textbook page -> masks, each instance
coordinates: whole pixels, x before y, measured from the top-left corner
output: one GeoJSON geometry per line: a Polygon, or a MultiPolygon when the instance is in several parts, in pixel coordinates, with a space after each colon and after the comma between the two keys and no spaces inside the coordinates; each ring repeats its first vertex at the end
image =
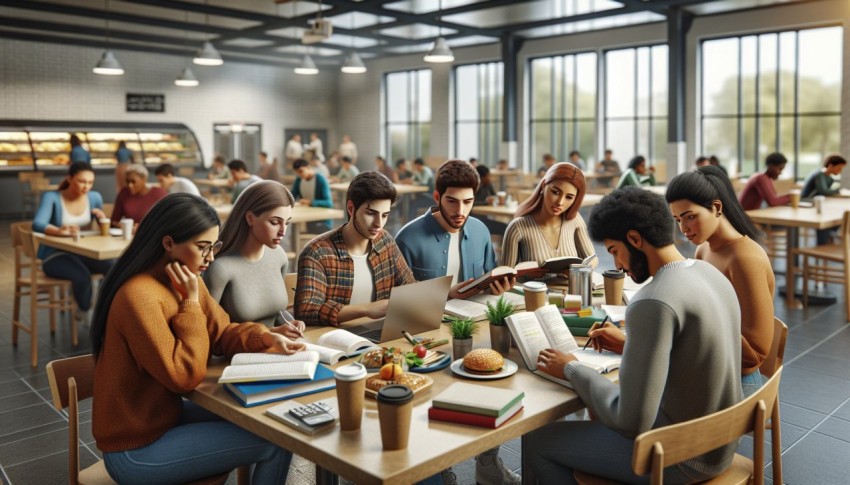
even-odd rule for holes
{"type": "Polygon", "coordinates": [[[234,355],[230,364],[232,366],[258,364],[274,363],[293,362],[300,362],[304,361],[308,362],[317,363],[321,356],[316,352],[303,351],[288,355],[272,353],[239,353],[234,355]]]}
{"type": "Polygon", "coordinates": [[[315,344],[304,342],[307,352],[315,352],[318,356],[319,361],[326,364],[333,365],[337,363],[341,359],[347,357],[345,353],[339,350],[322,346],[315,344]]]}
{"type": "Polygon", "coordinates": [[[551,347],[565,353],[572,353],[580,349],[568,327],[564,322],[563,318],[558,308],[552,304],[541,307],[534,312],[551,347]]]}
{"type": "Polygon", "coordinates": [[[547,338],[535,313],[529,312],[520,312],[507,317],[506,321],[514,337],[517,341],[517,345],[524,359],[528,369],[532,370],[536,369],[536,363],[537,357],[541,351],[551,346],[547,338]]]}
{"type": "Polygon", "coordinates": [[[343,329],[337,329],[324,334],[318,339],[317,344],[321,346],[339,350],[343,352],[348,356],[358,355],[367,349],[374,347],[373,343],[362,337],[343,329]]]}

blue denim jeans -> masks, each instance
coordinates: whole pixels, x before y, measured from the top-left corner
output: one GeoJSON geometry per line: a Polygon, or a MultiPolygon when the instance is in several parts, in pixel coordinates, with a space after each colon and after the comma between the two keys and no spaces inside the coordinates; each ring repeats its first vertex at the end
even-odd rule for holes
{"type": "Polygon", "coordinates": [[[121,484],[179,484],[231,471],[239,466],[255,463],[251,484],[285,484],[292,457],[291,453],[227,421],[189,401],[184,401],[180,424],[168,431],[156,441],[144,447],[120,452],[103,453],[106,468],[112,479],[121,484]]]}
{"type": "Polygon", "coordinates": [[[43,265],[43,270],[46,275],[56,279],[70,280],[75,301],[80,310],[86,311],[90,309],[92,301],[92,285],[91,278],[92,274],[106,274],[117,260],[107,260],[101,261],[69,253],[61,252],[47,258],[43,265]]]}
{"type": "Polygon", "coordinates": [[[759,370],[757,369],[756,371],[748,375],[745,375],[741,377],[743,396],[743,400],[750,396],[756,392],[761,388],[763,384],[763,380],[759,370]]]}

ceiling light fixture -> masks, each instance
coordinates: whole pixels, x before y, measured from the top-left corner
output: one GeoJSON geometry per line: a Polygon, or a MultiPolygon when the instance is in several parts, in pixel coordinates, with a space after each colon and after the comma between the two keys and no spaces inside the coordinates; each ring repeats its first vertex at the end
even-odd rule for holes
{"type": "MultiPolygon", "coordinates": [[[[194,64],[206,66],[219,66],[223,64],[223,59],[218,51],[208,39],[209,33],[209,14],[205,12],[205,22],[207,33],[207,38],[198,53],[193,60],[194,64]]],[[[208,0],[206,0],[205,4],[208,8],[208,0]]]]}
{"type": "Polygon", "coordinates": [[[315,63],[309,54],[306,54],[303,59],[301,65],[295,68],[295,73],[302,75],[314,75],[320,73],[315,63]]]}
{"type": "Polygon", "coordinates": [[[349,74],[358,74],[365,73],[367,69],[361,58],[354,49],[354,38],[351,33],[354,29],[354,12],[350,12],[351,18],[349,33],[350,43],[352,51],[351,53],[345,61],[341,68],[341,72],[349,74]]]}
{"type": "Polygon", "coordinates": [[[442,35],[441,14],[442,0],[440,0],[438,7],[438,36],[430,50],[426,54],[423,59],[427,62],[432,63],[448,63],[454,61],[454,56],[442,35]]]}
{"type": "Polygon", "coordinates": [[[109,4],[108,0],[105,0],[104,5],[106,13],[105,34],[105,39],[106,49],[103,53],[101,58],[93,69],[93,73],[101,75],[124,75],[124,70],[113,53],[109,48],[109,4]]]}
{"type": "Polygon", "coordinates": [[[190,67],[186,66],[179,77],[174,81],[175,85],[183,87],[195,87],[199,85],[199,82],[190,67]]]}

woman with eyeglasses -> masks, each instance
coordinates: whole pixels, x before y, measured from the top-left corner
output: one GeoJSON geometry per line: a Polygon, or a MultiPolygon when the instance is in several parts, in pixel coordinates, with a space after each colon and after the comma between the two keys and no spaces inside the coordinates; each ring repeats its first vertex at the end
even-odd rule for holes
{"type": "Polygon", "coordinates": [[[288,271],[288,257],[282,245],[294,206],[294,197],[288,188],[278,182],[269,180],[255,183],[247,187],[239,196],[221,234],[222,248],[216,264],[204,272],[203,276],[211,295],[235,321],[261,322],[267,325],[282,325],[273,329],[294,340],[300,337],[305,327],[303,322],[282,315],[289,303],[284,277],[288,271]]]}
{"type": "Polygon", "coordinates": [[[292,454],[181,398],[204,379],[211,354],[230,356],[239,352],[275,351],[290,355],[305,347],[256,323],[234,324],[209,293],[199,276],[212,263],[219,248],[219,219],[214,209],[202,198],[188,194],[172,194],[159,201],[142,220],[134,238],[103,282],[94,311],[91,333],[95,368],[92,430],[110,476],[118,483],[184,483],[223,473],[243,465],[255,463],[252,483],[285,483],[292,454]]]}

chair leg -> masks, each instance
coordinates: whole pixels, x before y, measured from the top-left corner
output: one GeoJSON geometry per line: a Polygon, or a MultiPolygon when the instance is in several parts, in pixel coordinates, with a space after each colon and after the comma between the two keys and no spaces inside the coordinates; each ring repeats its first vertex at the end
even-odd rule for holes
{"type": "Polygon", "coordinates": [[[57,292],[61,290],[57,287],[51,287],[47,288],[48,298],[48,303],[50,311],[50,330],[51,336],[54,336],[56,332],[56,317],[58,305],[58,300],[56,296],[57,292]]]}
{"type": "Polygon", "coordinates": [[[22,297],[20,288],[16,287],[13,306],[12,333],[12,342],[13,346],[17,346],[18,340],[18,336],[20,317],[21,297],[22,297]]]}
{"type": "Polygon", "coordinates": [[[771,421],[771,435],[772,457],[773,483],[783,483],[782,478],[781,430],[780,409],[778,397],[772,412],[771,421]]]}
{"type": "Polygon", "coordinates": [[[249,485],[250,481],[250,465],[242,465],[237,468],[237,485],[249,485]]]}
{"type": "Polygon", "coordinates": [[[33,368],[37,367],[38,358],[37,354],[38,350],[37,341],[38,337],[37,322],[38,315],[37,302],[38,295],[37,294],[37,289],[34,287],[30,289],[30,325],[31,351],[31,364],[33,368]]]}
{"type": "MultiPolygon", "coordinates": [[[[809,278],[810,276],[809,271],[809,260],[808,256],[803,256],[803,268],[802,272],[803,276],[802,280],[803,288],[802,292],[803,298],[803,306],[805,309],[808,305],[808,300],[809,278]]],[[[786,291],[794,292],[794,288],[786,283],[786,291]]]]}

